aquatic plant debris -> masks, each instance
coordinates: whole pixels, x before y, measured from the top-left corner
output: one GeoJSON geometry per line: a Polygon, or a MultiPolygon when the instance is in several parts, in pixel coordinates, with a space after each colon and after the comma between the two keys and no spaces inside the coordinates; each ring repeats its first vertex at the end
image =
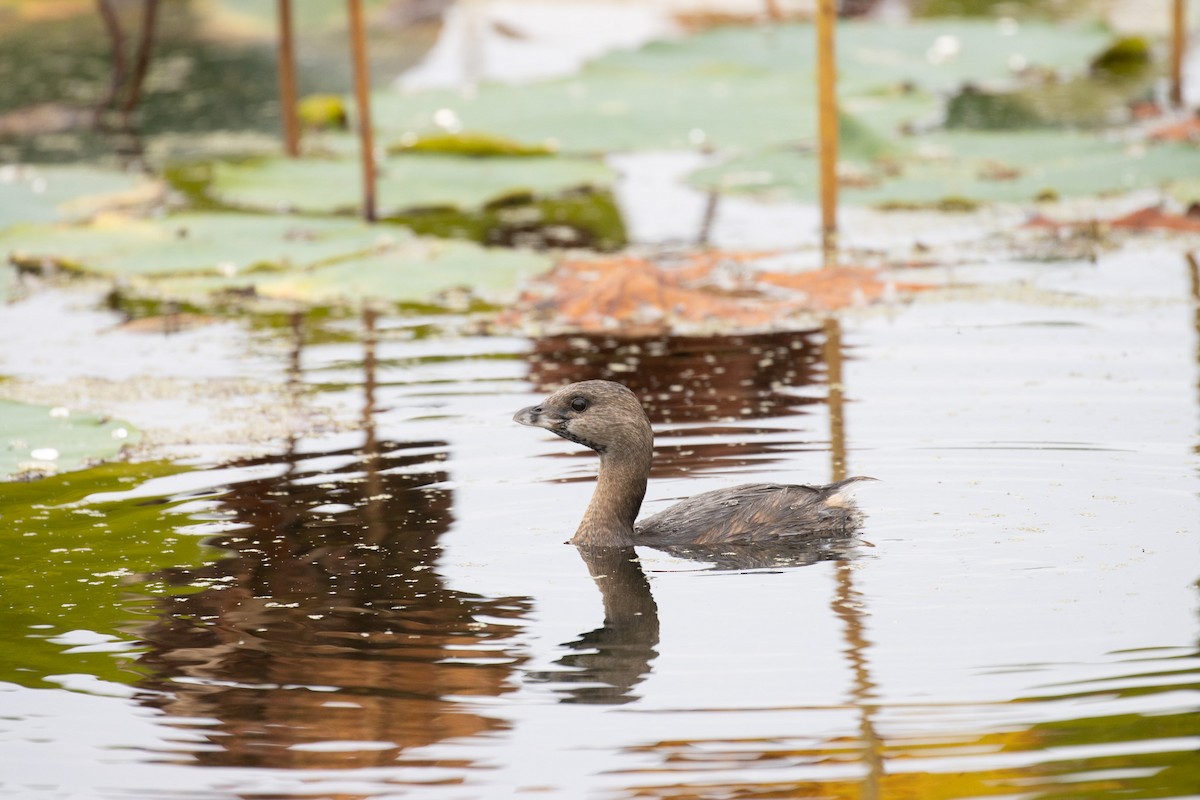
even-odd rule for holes
{"type": "Polygon", "coordinates": [[[419,153],[430,153],[487,158],[511,156],[534,157],[554,155],[556,149],[548,144],[529,144],[502,137],[480,132],[437,132],[423,135],[409,134],[388,146],[388,154],[419,153]]]}
{"type": "Polygon", "coordinates": [[[1200,144],[1200,116],[1194,116],[1186,119],[1167,122],[1151,127],[1149,137],[1152,141],[1179,142],[1190,142],[1194,144],[1200,144]]]}
{"type": "Polygon", "coordinates": [[[1186,234],[1200,234],[1200,215],[1191,212],[1183,214],[1172,213],[1160,206],[1149,206],[1107,220],[1061,221],[1040,213],[1033,216],[1024,225],[1028,228],[1041,228],[1055,230],[1073,230],[1083,228],[1097,229],[1103,227],[1133,232],[1162,231],[1186,234]]]}
{"type": "Polygon", "coordinates": [[[39,477],[67,471],[117,457],[127,445],[135,443],[140,436],[128,423],[74,411],[64,406],[50,407],[32,405],[0,399],[0,480],[39,477]]]}
{"type": "Polygon", "coordinates": [[[810,322],[814,315],[871,304],[897,292],[916,291],[923,286],[890,282],[877,269],[862,267],[787,272],[768,268],[775,253],[705,251],[681,256],[565,259],[540,280],[527,287],[513,308],[496,318],[500,327],[533,327],[554,332],[575,331],[594,333],[619,331],[624,335],[643,335],[704,330],[767,330],[794,325],[799,318],[810,322]]]}

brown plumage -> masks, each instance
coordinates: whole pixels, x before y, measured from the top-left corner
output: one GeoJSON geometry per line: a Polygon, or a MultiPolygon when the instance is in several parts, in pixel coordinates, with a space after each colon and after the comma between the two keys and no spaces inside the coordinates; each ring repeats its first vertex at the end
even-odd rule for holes
{"type": "Polygon", "coordinates": [[[601,459],[597,488],[571,543],[579,545],[698,545],[732,543],[770,543],[850,536],[861,526],[862,516],[845,490],[846,485],[871,478],[854,477],[825,486],[792,485],[772,483],[748,484],[698,494],[636,523],[648,481],[653,451],[653,431],[643,408],[632,391],[615,382],[596,380],[570,384],[551,395],[539,405],[520,410],[513,416],[517,423],[545,429],[596,451],[601,459]]]}

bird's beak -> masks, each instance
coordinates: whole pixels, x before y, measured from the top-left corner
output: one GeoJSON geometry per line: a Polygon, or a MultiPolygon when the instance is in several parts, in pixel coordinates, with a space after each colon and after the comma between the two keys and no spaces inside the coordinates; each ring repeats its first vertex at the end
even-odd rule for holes
{"type": "Polygon", "coordinates": [[[549,415],[539,406],[532,406],[519,410],[512,419],[519,424],[552,430],[561,425],[562,421],[557,415],[549,415]]]}

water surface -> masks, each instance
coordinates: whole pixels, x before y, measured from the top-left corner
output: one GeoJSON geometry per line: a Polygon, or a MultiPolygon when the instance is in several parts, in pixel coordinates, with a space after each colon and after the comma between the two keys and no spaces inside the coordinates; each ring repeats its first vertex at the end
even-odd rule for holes
{"type": "Polygon", "coordinates": [[[1111,255],[1097,263],[969,266],[954,278],[964,284],[1017,276],[1025,290],[998,300],[931,298],[822,329],[735,337],[632,339],[428,336],[429,319],[313,319],[253,334],[296,402],[341,408],[361,429],[283,443],[268,456],[219,463],[114,465],[9,488],[3,502],[6,657],[0,658],[0,795],[15,797],[553,797],[1188,797],[1200,785],[1197,640],[1198,322],[1182,259],[1165,250],[1111,255]],[[859,492],[868,520],[861,547],[787,564],[708,563],[649,550],[590,557],[565,544],[591,491],[595,457],[547,434],[511,424],[510,414],[566,380],[621,379],[643,395],[659,435],[647,510],[680,496],[748,480],[826,481],[842,470],[881,478],[859,492]]]}

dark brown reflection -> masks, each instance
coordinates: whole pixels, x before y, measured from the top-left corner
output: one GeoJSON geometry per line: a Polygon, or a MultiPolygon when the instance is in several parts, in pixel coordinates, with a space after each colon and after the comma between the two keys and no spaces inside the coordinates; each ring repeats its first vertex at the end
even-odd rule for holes
{"type": "MultiPolygon", "coordinates": [[[[285,476],[235,484],[221,498],[221,509],[244,528],[213,539],[229,556],[201,569],[175,569],[160,577],[185,591],[194,586],[208,587],[162,600],[154,621],[138,632],[149,648],[139,661],[150,673],[143,686],[156,692],[145,701],[177,717],[215,720],[189,758],[204,765],[324,768],[393,764],[404,749],[499,729],[504,723],[464,706],[456,697],[502,695],[514,688],[513,669],[522,659],[510,641],[529,605],[524,597],[490,598],[446,588],[435,566],[439,537],[451,520],[451,493],[434,485],[448,477],[437,465],[445,457],[441,442],[419,442],[401,446],[381,442],[376,480],[364,478],[362,453],[345,451],[320,455],[347,458],[347,464],[323,475],[295,460],[285,476]],[[306,746],[329,740],[388,743],[387,749],[307,750],[306,746]],[[336,514],[311,510],[331,502],[352,507],[336,514]]],[[[266,458],[236,466],[276,463],[266,458]]]]}
{"type": "Polygon", "coordinates": [[[547,392],[575,381],[602,379],[619,381],[637,393],[657,431],[653,476],[671,477],[718,465],[725,468],[778,461],[784,452],[815,445],[802,441],[751,442],[750,437],[795,433],[794,428],[742,422],[805,413],[809,406],[824,402],[823,392],[817,388],[824,380],[821,330],[718,336],[665,336],[645,338],[576,335],[548,337],[534,341],[529,360],[529,377],[539,392],[547,392]],[[673,444],[671,437],[704,437],[704,442],[673,444]],[[815,387],[809,395],[796,392],[802,387],[815,387]],[[661,426],[673,424],[687,425],[677,430],[661,426]]]}
{"type": "MultiPolygon", "coordinates": [[[[405,749],[501,729],[504,723],[466,706],[458,697],[497,697],[515,688],[514,670],[523,659],[511,640],[530,604],[522,597],[491,598],[446,588],[436,568],[440,537],[452,522],[452,499],[445,470],[446,442],[425,441],[400,444],[378,440],[375,430],[375,315],[364,313],[364,447],[313,454],[296,453],[294,441],[285,455],[234,462],[232,467],[278,467],[269,477],[232,484],[219,496],[217,514],[228,530],[210,542],[228,555],[200,569],[176,568],[156,577],[181,589],[153,609],[154,620],[136,632],[148,647],[139,662],[147,670],[145,702],[179,718],[214,721],[198,730],[202,743],[184,751],[192,762],[205,765],[331,768],[398,764],[405,749]],[[351,743],[331,749],[328,741],[351,743]]],[[[299,371],[304,320],[294,318],[292,371],[299,371]]]]}
{"type": "Polygon", "coordinates": [[[638,698],[633,689],[649,673],[659,640],[659,620],[657,608],[634,548],[580,547],[579,552],[600,591],[605,615],[603,625],[564,645],[574,651],[555,662],[567,670],[528,673],[531,680],[562,684],[563,703],[624,704],[638,698]]]}

